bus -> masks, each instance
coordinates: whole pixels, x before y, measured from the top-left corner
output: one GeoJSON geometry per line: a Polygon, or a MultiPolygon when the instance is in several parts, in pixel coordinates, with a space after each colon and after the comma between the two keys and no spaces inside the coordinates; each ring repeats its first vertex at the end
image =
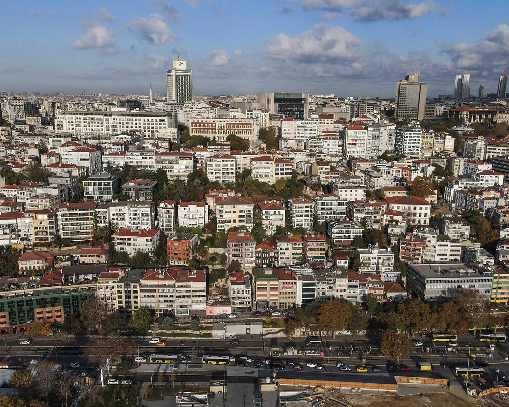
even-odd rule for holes
{"type": "Polygon", "coordinates": [[[149,363],[154,364],[178,364],[179,362],[179,356],[177,355],[170,355],[152,354],[154,355],[150,355],[149,363]]]}
{"type": "Polygon", "coordinates": [[[230,356],[220,355],[204,355],[202,358],[202,363],[205,364],[210,364],[225,365],[230,363],[230,356]]]}
{"type": "Polygon", "coordinates": [[[438,333],[432,333],[432,341],[435,342],[457,342],[457,335],[445,332],[440,332],[438,333]]]}
{"type": "Polygon", "coordinates": [[[467,368],[469,367],[455,367],[454,372],[455,376],[460,377],[468,377],[466,376],[473,377],[482,377],[486,371],[482,368],[476,367],[467,368]]]}
{"type": "Polygon", "coordinates": [[[319,349],[314,349],[316,350],[306,350],[305,353],[306,356],[324,356],[324,352],[323,351],[319,349]]]}
{"type": "Polygon", "coordinates": [[[478,336],[478,340],[482,342],[506,342],[507,338],[506,334],[502,333],[479,333],[478,336]]]}

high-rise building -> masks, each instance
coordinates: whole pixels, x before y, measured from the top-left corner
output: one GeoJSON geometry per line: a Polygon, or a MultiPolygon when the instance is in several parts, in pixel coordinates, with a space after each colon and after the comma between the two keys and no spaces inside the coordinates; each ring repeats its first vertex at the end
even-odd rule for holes
{"type": "Polygon", "coordinates": [[[470,74],[464,74],[462,75],[456,75],[455,78],[455,82],[454,95],[456,99],[469,99],[470,97],[470,74]]]}
{"type": "Polygon", "coordinates": [[[300,93],[259,93],[257,99],[259,108],[267,109],[271,113],[282,115],[285,118],[293,117],[296,120],[304,120],[308,118],[309,102],[309,95],[300,93]]]}
{"type": "Polygon", "coordinates": [[[506,94],[507,79],[507,75],[500,75],[499,80],[497,92],[497,97],[500,98],[505,98],[506,94]]]}
{"type": "Polygon", "coordinates": [[[484,98],[485,95],[484,86],[482,83],[479,87],[478,93],[478,97],[480,98],[484,98]]]}
{"type": "Polygon", "coordinates": [[[414,74],[410,74],[405,77],[405,79],[397,83],[396,106],[396,116],[399,118],[405,118],[413,120],[423,120],[426,102],[427,84],[419,81],[419,71],[414,74]]]}
{"type": "Polygon", "coordinates": [[[193,97],[193,93],[192,70],[186,68],[186,61],[178,59],[173,61],[173,69],[167,71],[166,77],[167,79],[167,101],[182,104],[189,101],[192,101],[193,97]]]}

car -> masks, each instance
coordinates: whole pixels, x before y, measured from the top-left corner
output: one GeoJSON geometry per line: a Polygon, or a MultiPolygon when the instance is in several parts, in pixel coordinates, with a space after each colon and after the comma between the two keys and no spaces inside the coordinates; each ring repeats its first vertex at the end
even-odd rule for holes
{"type": "Polygon", "coordinates": [[[230,345],[236,346],[240,344],[238,343],[240,343],[238,339],[233,339],[230,341],[230,345]]]}
{"type": "Polygon", "coordinates": [[[421,341],[414,341],[414,345],[417,347],[421,347],[423,346],[423,342],[421,341]]]}
{"type": "Polygon", "coordinates": [[[409,371],[410,369],[408,365],[404,364],[400,364],[399,367],[400,370],[403,371],[409,371]]]}
{"type": "Polygon", "coordinates": [[[302,370],[303,368],[303,366],[299,363],[295,363],[293,366],[293,370],[302,370]]]}
{"type": "Polygon", "coordinates": [[[31,340],[29,339],[25,339],[20,341],[20,345],[29,345],[31,344],[31,340]]]}
{"type": "Polygon", "coordinates": [[[489,367],[489,363],[486,361],[480,359],[476,359],[474,363],[475,363],[475,365],[482,368],[487,367],[489,367]]]}
{"type": "Polygon", "coordinates": [[[149,341],[150,344],[158,344],[160,342],[160,338],[156,338],[158,337],[154,338],[151,338],[149,341]]]}
{"type": "Polygon", "coordinates": [[[270,365],[271,368],[277,370],[283,370],[285,368],[285,364],[283,362],[277,361],[273,361],[270,365]]]}
{"type": "Polygon", "coordinates": [[[317,364],[316,362],[310,361],[306,363],[306,365],[307,367],[316,368],[317,364]]]}
{"type": "Polygon", "coordinates": [[[448,345],[450,347],[456,347],[458,346],[457,342],[449,342],[448,345]]]}
{"type": "Polygon", "coordinates": [[[156,342],[156,346],[166,346],[166,342],[165,341],[161,341],[157,343],[156,342]]]}
{"type": "Polygon", "coordinates": [[[253,317],[258,317],[262,316],[262,313],[260,312],[255,312],[251,315],[253,315],[253,317]]]}
{"type": "Polygon", "coordinates": [[[110,385],[117,385],[119,384],[119,380],[117,379],[110,378],[109,380],[108,378],[107,384],[110,385]]]}
{"type": "Polygon", "coordinates": [[[361,373],[365,373],[368,372],[368,368],[366,366],[362,365],[357,365],[356,367],[356,371],[361,373]]]}
{"type": "Polygon", "coordinates": [[[134,361],[140,363],[146,363],[147,361],[147,359],[146,358],[141,356],[136,356],[138,357],[135,357],[134,361]]]}
{"type": "Polygon", "coordinates": [[[272,311],[271,314],[271,316],[280,316],[282,315],[280,311],[272,311]]]}
{"type": "Polygon", "coordinates": [[[180,355],[180,361],[184,363],[192,362],[191,361],[191,357],[187,355],[180,355]]]}
{"type": "Polygon", "coordinates": [[[235,318],[238,316],[234,313],[232,313],[228,315],[228,318],[235,318]]]}
{"type": "Polygon", "coordinates": [[[130,385],[132,384],[132,380],[126,379],[123,380],[119,383],[122,385],[130,385]]]}
{"type": "Polygon", "coordinates": [[[264,363],[260,360],[253,360],[252,365],[252,367],[256,368],[263,367],[264,363]]]}
{"type": "Polygon", "coordinates": [[[372,368],[372,372],[376,372],[377,373],[382,372],[382,368],[378,366],[374,365],[372,368]]]}
{"type": "Polygon", "coordinates": [[[397,364],[389,363],[386,366],[388,372],[398,372],[399,370],[399,366],[397,364]]]}
{"type": "Polygon", "coordinates": [[[344,364],[338,368],[340,369],[338,370],[343,371],[349,371],[353,370],[346,364],[344,364]]]}
{"type": "Polygon", "coordinates": [[[80,367],[80,364],[76,362],[73,362],[69,364],[70,367],[75,369],[80,367]]]}
{"type": "Polygon", "coordinates": [[[320,363],[317,363],[315,367],[316,370],[324,370],[324,366],[320,363]]]}

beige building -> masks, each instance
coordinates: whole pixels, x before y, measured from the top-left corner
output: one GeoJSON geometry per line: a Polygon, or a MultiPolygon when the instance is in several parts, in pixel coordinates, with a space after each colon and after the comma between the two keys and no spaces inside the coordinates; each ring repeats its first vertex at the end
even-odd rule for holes
{"type": "Polygon", "coordinates": [[[254,222],[253,217],[254,205],[252,199],[248,197],[227,197],[225,198],[216,198],[216,205],[217,229],[225,231],[233,227],[244,226],[249,230],[253,229],[254,222]]]}
{"type": "Polygon", "coordinates": [[[68,203],[64,204],[59,208],[57,213],[58,225],[58,234],[63,239],[68,239],[72,241],[87,241],[92,239],[94,228],[94,211],[97,206],[96,202],[81,202],[77,203],[68,203]]]}

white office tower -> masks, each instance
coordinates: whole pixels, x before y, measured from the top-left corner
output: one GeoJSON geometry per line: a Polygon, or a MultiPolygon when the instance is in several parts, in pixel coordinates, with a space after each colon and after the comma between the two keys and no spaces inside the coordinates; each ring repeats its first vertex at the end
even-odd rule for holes
{"type": "Polygon", "coordinates": [[[413,123],[413,124],[409,126],[405,126],[396,131],[396,136],[395,145],[397,154],[402,155],[408,157],[420,157],[420,150],[422,133],[422,129],[417,123],[413,123]]]}
{"type": "Polygon", "coordinates": [[[178,59],[173,61],[173,69],[167,71],[166,77],[167,79],[167,102],[171,102],[181,104],[192,101],[193,97],[193,91],[192,70],[186,68],[186,61],[178,59]]]}
{"type": "Polygon", "coordinates": [[[405,77],[405,79],[397,83],[396,104],[396,117],[404,119],[417,120],[423,120],[424,116],[426,101],[427,84],[423,82],[420,82],[420,75],[418,71],[414,74],[410,74],[405,77]]]}

